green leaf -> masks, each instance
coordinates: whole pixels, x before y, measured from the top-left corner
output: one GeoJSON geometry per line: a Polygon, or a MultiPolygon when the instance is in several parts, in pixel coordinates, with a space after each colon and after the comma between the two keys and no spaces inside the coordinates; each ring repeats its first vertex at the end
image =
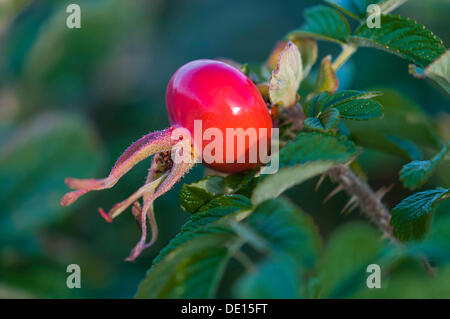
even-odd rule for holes
{"type": "Polygon", "coordinates": [[[448,146],[446,144],[441,151],[437,154],[430,160],[426,160],[422,161],[415,160],[403,166],[400,172],[400,179],[404,187],[411,189],[415,189],[423,185],[429,178],[433,173],[437,165],[441,162],[448,150],[448,146]]]}
{"type": "Polygon", "coordinates": [[[252,207],[249,199],[240,195],[223,195],[211,200],[209,203],[201,207],[195,214],[191,215],[190,219],[183,225],[181,230],[176,237],[171,240],[167,246],[163,248],[153,262],[154,266],[162,260],[172,251],[181,245],[195,238],[212,233],[226,231],[219,228],[210,227],[205,229],[205,226],[212,224],[221,218],[230,214],[249,209],[252,207]]]}
{"type": "Polygon", "coordinates": [[[95,133],[87,122],[78,116],[57,114],[43,114],[15,128],[0,146],[0,205],[2,209],[0,213],[0,241],[26,236],[50,223],[64,218],[71,209],[61,207],[59,201],[68,188],[64,184],[64,178],[68,176],[88,177],[96,174],[100,166],[102,158],[101,146],[95,133]]]}
{"type": "Polygon", "coordinates": [[[255,189],[252,196],[252,203],[257,204],[267,199],[276,197],[292,186],[299,184],[310,178],[323,173],[335,165],[348,162],[356,153],[356,148],[354,144],[342,136],[336,137],[313,132],[309,133],[301,133],[297,137],[282,148],[279,155],[280,167],[279,171],[275,174],[265,175],[255,189]]]}
{"type": "Polygon", "coordinates": [[[268,258],[256,266],[256,269],[241,277],[234,286],[234,298],[242,299],[296,299],[304,297],[301,291],[302,282],[298,265],[285,255],[276,255],[268,258]]]}
{"type": "Polygon", "coordinates": [[[450,50],[448,50],[438,58],[425,69],[419,69],[414,65],[410,65],[410,72],[416,77],[421,78],[428,77],[440,86],[446,93],[450,95],[450,50]]]}
{"type": "Polygon", "coordinates": [[[301,266],[307,268],[311,268],[315,265],[321,245],[321,241],[319,233],[311,217],[303,212],[293,205],[284,200],[278,199],[271,199],[260,203],[246,219],[244,225],[246,225],[269,245],[271,251],[286,254],[292,257],[301,266]]]}
{"type": "MultiPolygon", "coordinates": [[[[438,266],[450,263],[450,216],[446,216],[443,218],[435,218],[428,234],[423,241],[412,241],[407,243],[407,247],[411,254],[418,256],[426,256],[433,264],[437,264],[438,266]]],[[[440,203],[444,204],[446,203],[442,202],[440,203]]]]}
{"type": "Polygon", "coordinates": [[[354,222],[340,227],[332,235],[328,240],[324,253],[319,264],[318,275],[319,273],[319,297],[326,298],[346,298],[351,297],[358,291],[362,289],[367,289],[366,282],[367,274],[366,269],[369,264],[380,264],[380,261],[386,247],[386,243],[381,238],[379,232],[369,225],[358,222],[354,222]]]}
{"type": "Polygon", "coordinates": [[[183,210],[187,212],[193,212],[197,211],[200,207],[207,203],[215,197],[222,194],[226,193],[226,186],[224,178],[219,176],[209,176],[197,182],[189,184],[183,184],[179,196],[180,200],[180,204],[183,210]]]}
{"type": "Polygon", "coordinates": [[[227,264],[232,256],[232,252],[226,247],[234,241],[234,236],[230,234],[209,234],[203,237],[194,239],[172,251],[163,261],[155,265],[143,281],[139,286],[136,298],[211,298],[215,296],[217,290],[227,264]]]}
{"type": "Polygon", "coordinates": [[[338,90],[339,82],[331,63],[331,54],[322,59],[314,90],[315,95],[323,92],[334,93],[338,90]]]}
{"type": "Polygon", "coordinates": [[[387,299],[446,299],[450,298],[450,267],[448,266],[441,269],[437,269],[436,274],[432,276],[415,271],[407,270],[393,275],[382,289],[364,289],[354,298],[368,298],[372,299],[376,298],[387,299]]]}
{"type": "Polygon", "coordinates": [[[317,229],[309,216],[301,212],[293,206],[279,199],[265,202],[258,207],[250,214],[243,212],[250,208],[249,202],[241,196],[231,195],[223,195],[221,202],[218,197],[212,201],[193,215],[190,221],[184,225],[181,233],[168,246],[163,253],[164,257],[158,257],[139,288],[136,298],[210,298],[215,297],[217,289],[224,275],[225,269],[232,257],[238,257],[237,252],[245,242],[258,248],[264,247],[262,259],[272,256],[286,256],[286,258],[279,258],[275,261],[284,263],[287,258],[295,258],[296,266],[310,267],[314,265],[320,246],[320,239],[317,229]],[[223,201],[227,198],[233,202],[232,207],[223,201]],[[229,210],[224,212],[227,205],[229,210]]]}
{"type": "Polygon", "coordinates": [[[421,67],[424,68],[441,56],[446,51],[441,39],[436,36],[430,31],[423,26],[408,18],[398,16],[384,15],[380,17],[381,19],[381,28],[369,28],[364,21],[349,40],[359,46],[365,46],[378,48],[397,55],[412,62],[421,67]]]}
{"type": "Polygon", "coordinates": [[[381,14],[386,14],[390,12],[408,0],[324,0],[328,3],[334,6],[346,14],[354,18],[359,20],[365,18],[367,14],[367,7],[372,4],[377,4],[380,8],[381,14]]]}
{"type": "Polygon", "coordinates": [[[251,197],[251,195],[259,180],[259,176],[256,176],[260,169],[255,169],[247,172],[231,174],[225,177],[225,182],[228,188],[234,193],[243,195],[247,197],[251,197]]]}
{"type": "Polygon", "coordinates": [[[396,237],[403,241],[407,241],[413,239],[421,239],[425,234],[429,227],[431,214],[433,207],[437,201],[450,197],[450,189],[438,188],[437,189],[420,192],[414,194],[406,198],[392,209],[391,225],[393,226],[393,232],[396,237]]]}
{"type": "Polygon", "coordinates": [[[367,122],[345,121],[345,124],[350,132],[350,138],[358,144],[365,147],[375,149],[408,159],[421,159],[421,153],[418,147],[440,149],[442,144],[433,122],[426,113],[421,110],[421,108],[408,98],[395,91],[388,89],[382,89],[384,95],[374,98],[383,105],[384,115],[382,119],[375,119],[367,122]]]}
{"type": "Polygon", "coordinates": [[[339,122],[339,115],[340,117],[339,111],[335,108],[328,108],[318,115],[318,117],[308,117],[304,122],[305,128],[313,131],[324,132],[328,132],[337,126],[339,122]]]}
{"type": "Polygon", "coordinates": [[[288,34],[287,38],[292,41],[299,38],[314,38],[320,40],[324,40],[336,42],[341,44],[346,42],[347,38],[350,34],[350,28],[347,20],[341,13],[334,9],[322,5],[316,6],[309,9],[305,10],[305,16],[306,22],[302,27],[297,30],[295,30],[288,34]]]}
{"type": "Polygon", "coordinates": [[[286,201],[279,199],[265,201],[258,205],[242,224],[243,230],[235,230],[239,234],[243,234],[243,238],[248,237],[259,238],[269,253],[255,268],[241,277],[236,286],[235,293],[237,298],[298,298],[304,295],[307,282],[301,278],[303,273],[310,270],[315,266],[321,246],[321,240],[318,230],[311,217],[286,201]],[[249,236],[243,232],[252,232],[249,236]]]}
{"type": "Polygon", "coordinates": [[[296,45],[289,41],[279,57],[277,67],[273,72],[269,84],[269,95],[272,104],[287,107],[294,105],[297,100],[297,91],[303,77],[302,73],[303,69],[301,56],[299,50],[296,45]]]}
{"type": "Polygon", "coordinates": [[[338,109],[340,118],[355,120],[366,120],[378,118],[383,115],[383,106],[378,102],[370,99],[381,94],[378,92],[370,92],[347,90],[346,90],[331,94],[323,93],[315,97],[306,104],[304,108],[305,115],[310,116],[315,116],[330,108],[338,109]]]}

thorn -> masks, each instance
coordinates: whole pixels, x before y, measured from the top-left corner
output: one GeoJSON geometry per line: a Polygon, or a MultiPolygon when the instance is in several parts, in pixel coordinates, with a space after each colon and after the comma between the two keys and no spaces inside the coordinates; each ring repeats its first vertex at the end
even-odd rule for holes
{"type": "Polygon", "coordinates": [[[357,198],[356,196],[352,196],[349,200],[345,205],[341,211],[341,214],[347,213],[346,214],[350,213],[350,210],[346,212],[347,209],[349,208],[356,202],[357,198]]]}
{"type": "Polygon", "coordinates": [[[112,223],[113,220],[112,219],[108,214],[106,214],[102,208],[98,208],[98,210],[102,218],[103,217],[108,223],[112,223]]]}
{"type": "Polygon", "coordinates": [[[351,206],[348,210],[346,214],[349,214],[359,206],[357,202],[355,202],[355,204],[354,202],[352,206],[351,204],[351,206]]]}
{"type": "Polygon", "coordinates": [[[322,174],[319,179],[315,188],[316,193],[324,180],[326,176],[326,174],[322,174]]]}
{"type": "Polygon", "coordinates": [[[387,187],[384,186],[380,188],[380,189],[375,192],[377,198],[380,200],[394,187],[394,184],[392,184],[387,187]]]}
{"type": "Polygon", "coordinates": [[[335,195],[339,192],[345,188],[341,185],[339,185],[332,191],[331,191],[323,201],[323,203],[325,203],[335,195]]]}

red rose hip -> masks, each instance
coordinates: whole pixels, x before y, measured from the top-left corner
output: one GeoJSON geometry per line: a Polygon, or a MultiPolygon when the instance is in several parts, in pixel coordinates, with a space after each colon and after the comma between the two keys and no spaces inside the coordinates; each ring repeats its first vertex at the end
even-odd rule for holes
{"type": "MultiPolygon", "coordinates": [[[[216,160],[205,158],[207,152],[202,152],[204,164],[223,172],[239,172],[254,168],[261,162],[259,156],[253,162],[249,152],[251,147],[257,156],[258,145],[263,142],[267,149],[270,144],[270,137],[272,122],[266,105],[256,86],[239,70],[225,63],[212,60],[196,60],[181,67],[172,77],[167,88],[166,97],[166,103],[170,121],[172,125],[178,125],[184,127],[194,136],[194,120],[201,120],[201,135],[211,128],[220,130],[223,139],[222,144],[221,156],[216,156],[216,160]],[[235,155],[227,153],[227,145],[231,153],[235,155]],[[243,163],[238,163],[240,157],[243,163]],[[243,130],[236,131],[239,128],[243,130]],[[229,133],[227,137],[227,128],[229,133]],[[231,132],[237,133],[232,135],[231,132]],[[228,145],[231,141],[232,145],[228,145]]],[[[210,141],[203,139],[202,144],[202,151],[204,151],[210,141]]]]}

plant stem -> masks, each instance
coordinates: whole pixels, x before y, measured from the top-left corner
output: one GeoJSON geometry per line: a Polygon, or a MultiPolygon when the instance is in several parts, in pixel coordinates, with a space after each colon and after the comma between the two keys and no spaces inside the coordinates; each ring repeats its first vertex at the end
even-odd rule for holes
{"type": "MultiPolygon", "coordinates": [[[[391,216],[389,212],[382,203],[381,200],[368,184],[361,180],[345,165],[339,165],[329,170],[329,175],[332,180],[340,183],[345,190],[352,196],[355,197],[364,215],[375,224],[391,242],[398,245],[402,245],[400,241],[393,235],[393,231],[390,222],[391,216]]],[[[431,276],[435,276],[435,271],[425,256],[420,258],[425,269],[431,276]]]]}
{"type": "Polygon", "coordinates": [[[342,50],[338,57],[336,58],[332,64],[332,67],[335,72],[354,54],[357,49],[357,47],[352,45],[343,44],[342,46],[342,50]]]}
{"type": "Polygon", "coordinates": [[[346,165],[340,165],[330,169],[329,174],[330,178],[335,181],[340,183],[345,190],[351,195],[355,197],[359,206],[363,212],[383,233],[387,237],[392,241],[397,242],[398,240],[394,237],[390,223],[391,215],[382,203],[380,199],[370,187],[368,184],[361,180],[356,176],[353,173],[346,165]]]}

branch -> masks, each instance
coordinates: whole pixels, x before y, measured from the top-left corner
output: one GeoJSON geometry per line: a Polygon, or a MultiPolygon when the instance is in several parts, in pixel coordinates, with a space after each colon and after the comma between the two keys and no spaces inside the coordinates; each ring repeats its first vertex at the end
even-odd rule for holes
{"type": "Polygon", "coordinates": [[[349,194],[355,198],[363,213],[370,220],[382,231],[384,235],[394,242],[398,242],[398,240],[394,237],[390,223],[391,216],[389,212],[382,203],[380,199],[375,192],[371,189],[369,185],[355,176],[351,170],[346,165],[340,165],[329,170],[329,175],[332,180],[339,183],[349,194]]]}
{"type": "MultiPolygon", "coordinates": [[[[329,170],[329,175],[332,180],[339,183],[346,191],[350,195],[355,198],[364,215],[380,229],[386,237],[390,239],[392,243],[401,245],[401,243],[393,234],[392,228],[390,225],[391,216],[389,212],[382,203],[381,200],[368,184],[361,180],[345,165],[340,165],[329,170]]],[[[425,256],[420,258],[425,269],[431,276],[435,276],[435,271],[425,256]]]]}

